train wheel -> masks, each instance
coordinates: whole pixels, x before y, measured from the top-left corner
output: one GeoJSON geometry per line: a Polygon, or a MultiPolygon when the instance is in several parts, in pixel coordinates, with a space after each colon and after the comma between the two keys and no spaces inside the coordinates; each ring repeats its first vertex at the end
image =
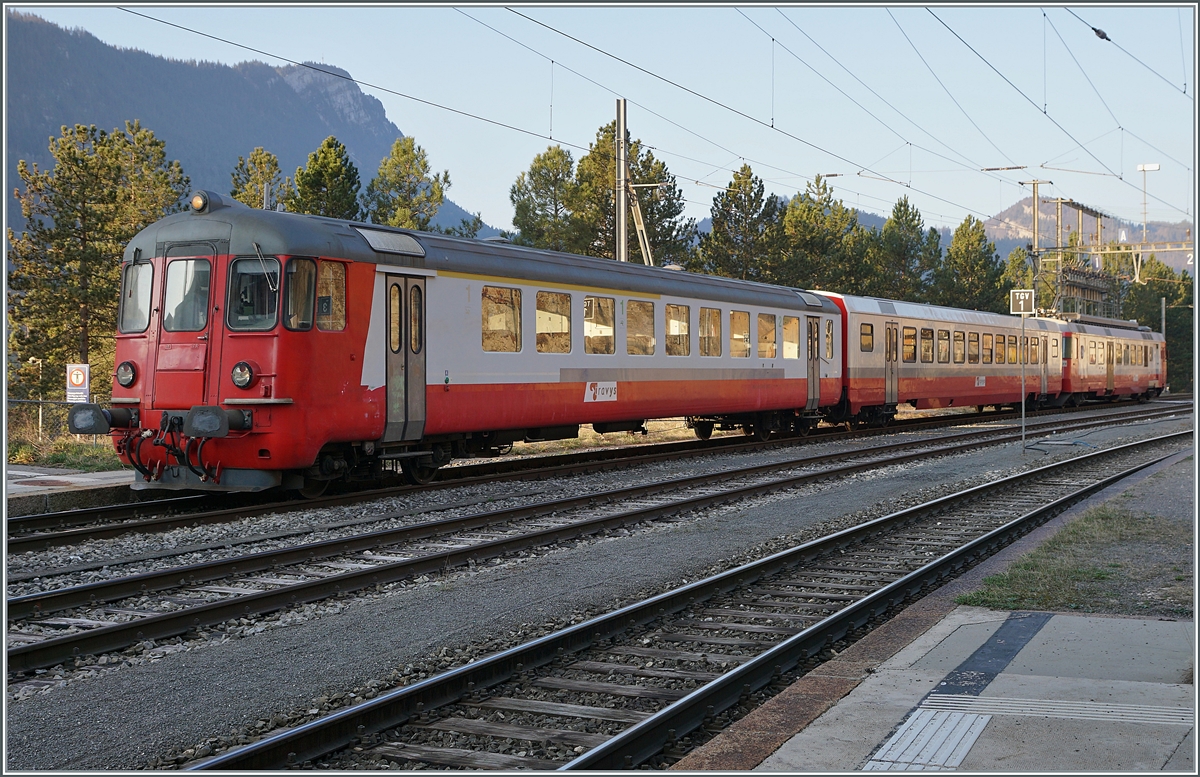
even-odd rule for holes
{"type": "Polygon", "coordinates": [[[714,423],[710,421],[697,421],[693,423],[693,430],[696,436],[700,440],[705,441],[710,439],[715,427],[714,423]]]}
{"type": "Polygon", "coordinates": [[[438,468],[433,466],[418,464],[414,459],[404,459],[401,464],[403,472],[411,484],[416,485],[425,485],[432,481],[436,476],[438,468]]]}
{"type": "Polygon", "coordinates": [[[760,442],[764,442],[768,440],[771,434],[770,430],[763,424],[746,424],[743,428],[743,432],[745,436],[750,437],[756,441],[760,442]]]}

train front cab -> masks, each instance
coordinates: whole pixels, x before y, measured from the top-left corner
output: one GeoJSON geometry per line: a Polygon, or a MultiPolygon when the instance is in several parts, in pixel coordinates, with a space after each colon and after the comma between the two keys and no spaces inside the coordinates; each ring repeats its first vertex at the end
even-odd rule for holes
{"type": "Polygon", "coordinates": [[[205,192],[189,213],[173,215],[139,233],[127,249],[123,263],[111,410],[83,404],[71,410],[72,432],[110,433],[121,459],[138,470],[133,488],[256,491],[276,487],[303,489],[307,480],[338,477],[347,466],[343,456],[323,456],[325,444],[344,439],[377,440],[383,432],[382,392],[367,392],[359,385],[375,264],[319,255],[329,242],[297,239],[293,235],[320,232],[322,226],[304,222],[309,217],[260,212],[205,192]],[[308,247],[301,256],[289,255],[289,249],[308,247]]]}

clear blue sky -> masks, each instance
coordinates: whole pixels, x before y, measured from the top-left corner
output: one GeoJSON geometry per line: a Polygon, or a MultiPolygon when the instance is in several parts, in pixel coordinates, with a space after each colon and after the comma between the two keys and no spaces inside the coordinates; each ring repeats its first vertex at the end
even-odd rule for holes
{"type": "MultiPolygon", "coordinates": [[[[511,227],[510,185],[553,136],[578,159],[615,112],[615,97],[627,97],[629,132],[655,150],[681,182],[691,217],[707,217],[714,192],[746,161],[777,195],[794,196],[816,174],[835,174],[835,193],[849,205],[884,215],[906,193],[931,225],[956,227],[968,213],[985,219],[1031,193],[1020,181],[1043,179],[1042,197],[1068,197],[1124,219],[1142,220],[1142,162],[1162,165],[1147,176],[1149,221],[1193,222],[1196,203],[1196,17],[1194,5],[942,7],[788,6],[599,7],[493,6],[237,7],[129,6],[141,13],[293,60],[322,62],[343,68],[358,80],[526,130],[528,135],[363,86],[382,102],[390,119],[425,149],[434,168],[451,172],[450,197],[497,227],[511,227]],[[1024,170],[982,173],[979,168],[1024,165],[1024,170]],[[588,47],[585,43],[628,61],[648,74],[588,47]],[[516,11],[583,42],[578,42],[520,16],[516,11]],[[1103,29],[1111,41],[1101,40],[1090,27],[1103,29]]],[[[107,43],[174,58],[233,63],[250,60],[285,62],[105,6],[9,6],[67,27],[85,29],[107,43]]]]}

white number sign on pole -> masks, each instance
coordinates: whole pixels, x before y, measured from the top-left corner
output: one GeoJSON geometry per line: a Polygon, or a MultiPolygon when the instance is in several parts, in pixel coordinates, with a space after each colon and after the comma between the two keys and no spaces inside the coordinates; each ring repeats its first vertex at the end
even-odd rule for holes
{"type": "Polygon", "coordinates": [[[1014,289],[1010,291],[1010,313],[1016,315],[1029,315],[1035,313],[1035,307],[1034,290],[1014,289]]]}
{"type": "Polygon", "coordinates": [[[66,369],[66,401],[71,402],[87,403],[89,399],[90,379],[90,364],[67,364],[66,369]]]}

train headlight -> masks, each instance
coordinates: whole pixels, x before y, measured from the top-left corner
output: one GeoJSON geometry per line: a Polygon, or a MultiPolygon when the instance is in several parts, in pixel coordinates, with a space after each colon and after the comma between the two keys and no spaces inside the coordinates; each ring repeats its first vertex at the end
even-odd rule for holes
{"type": "Polygon", "coordinates": [[[200,213],[204,212],[208,204],[208,200],[207,195],[203,192],[196,192],[191,199],[191,206],[195,212],[200,213]]]}
{"type": "Polygon", "coordinates": [[[135,365],[132,362],[126,361],[120,364],[116,370],[116,379],[120,386],[127,388],[133,385],[137,377],[137,373],[135,365]]]}
{"type": "Polygon", "coordinates": [[[254,379],[254,372],[250,364],[246,362],[239,362],[233,368],[231,372],[231,378],[233,382],[238,388],[245,389],[249,387],[254,379]]]}

